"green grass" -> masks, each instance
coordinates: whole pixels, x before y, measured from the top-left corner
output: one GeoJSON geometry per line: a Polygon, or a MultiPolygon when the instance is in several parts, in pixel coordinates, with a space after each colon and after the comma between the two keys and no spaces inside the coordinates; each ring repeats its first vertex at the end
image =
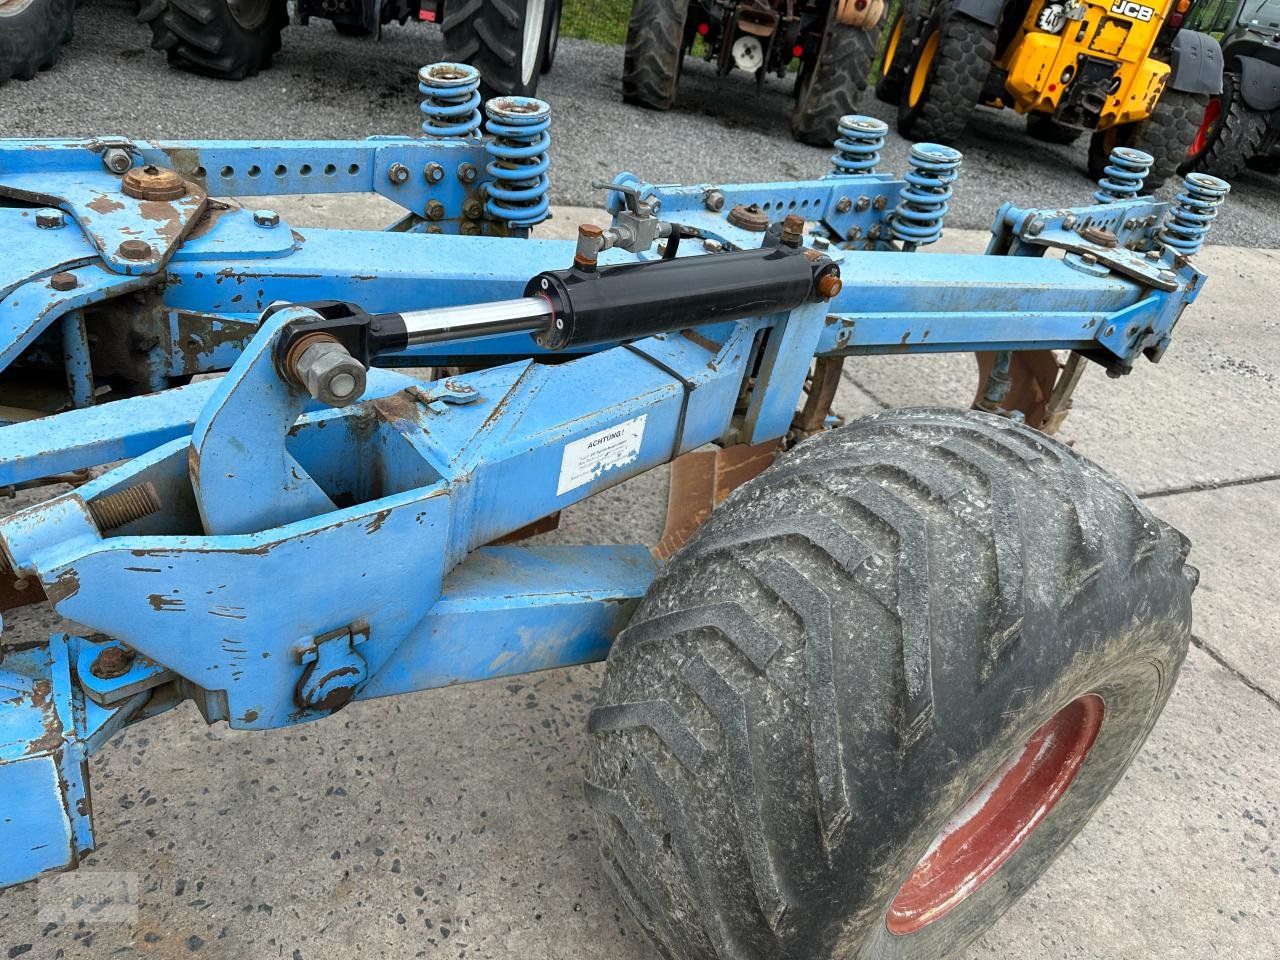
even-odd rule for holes
{"type": "Polygon", "coordinates": [[[562,11],[561,36],[585,39],[619,46],[625,43],[628,22],[631,9],[631,0],[565,0],[562,11]]]}

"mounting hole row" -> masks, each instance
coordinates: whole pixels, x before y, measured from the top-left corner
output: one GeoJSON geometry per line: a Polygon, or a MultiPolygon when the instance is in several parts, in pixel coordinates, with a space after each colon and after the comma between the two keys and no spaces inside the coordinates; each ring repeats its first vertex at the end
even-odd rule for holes
{"type": "MultiPolygon", "coordinates": [[[[219,176],[223,179],[231,179],[237,176],[236,168],[228,164],[219,169],[219,176]]],[[[330,162],[320,169],[321,175],[331,177],[339,174],[339,166],[330,162]]],[[[272,171],[276,178],[285,178],[291,172],[286,164],[277,164],[272,171]]],[[[311,176],[315,171],[311,164],[303,163],[296,170],[297,175],[304,177],[311,176]]],[[[259,165],[255,164],[248,167],[244,172],[249,178],[256,178],[262,175],[262,169],[259,165]]],[[[359,163],[350,163],[346,169],[346,175],[355,176],[360,173],[361,167],[359,163]]],[[[204,167],[200,166],[195,169],[196,176],[202,178],[206,176],[207,172],[204,167]]]]}

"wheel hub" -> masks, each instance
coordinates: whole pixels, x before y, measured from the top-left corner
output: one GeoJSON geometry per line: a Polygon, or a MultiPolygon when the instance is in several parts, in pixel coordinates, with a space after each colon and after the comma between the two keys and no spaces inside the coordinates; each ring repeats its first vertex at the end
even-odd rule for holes
{"type": "Polygon", "coordinates": [[[890,933],[901,936],[920,930],[947,914],[991,878],[1037,828],[1073,783],[1102,726],[1106,706],[1100,696],[1090,693],[1073,700],[1037,729],[1027,742],[988,777],[968,801],[947,822],[907,878],[890,905],[885,923],[890,933]]]}

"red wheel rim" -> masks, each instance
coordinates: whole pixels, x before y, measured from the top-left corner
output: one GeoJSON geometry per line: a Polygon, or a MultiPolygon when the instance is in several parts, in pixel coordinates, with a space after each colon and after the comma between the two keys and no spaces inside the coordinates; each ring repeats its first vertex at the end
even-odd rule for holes
{"type": "Polygon", "coordinates": [[[1089,693],[1071,702],[1035,731],[1026,744],[985,780],[975,793],[944,826],[891,902],[886,919],[887,929],[896,936],[915,932],[943,917],[994,875],[1041,823],[1073,783],[1102,726],[1105,709],[1102,697],[1089,693]]]}
{"type": "Polygon", "coordinates": [[[1196,155],[1202,152],[1207,146],[1210,139],[1211,129],[1218,120],[1221,114],[1221,99],[1215,98],[1209,101],[1196,136],[1189,150],[1189,155],[1196,155]]]}

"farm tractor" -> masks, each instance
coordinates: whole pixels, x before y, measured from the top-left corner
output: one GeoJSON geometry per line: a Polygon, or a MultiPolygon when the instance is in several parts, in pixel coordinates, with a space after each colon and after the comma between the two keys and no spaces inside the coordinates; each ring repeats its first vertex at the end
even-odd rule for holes
{"type": "Polygon", "coordinates": [[[634,0],[627,37],[623,75],[624,100],[656,110],[669,110],[674,103],[685,57],[696,50],[724,76],[736,69],[754,75],[759,86],[770,73],[785,79],[795,67],[795,103],[790,122],[795,139],[813,145],[827,145],[841,116],[851,114],[868,81],[875,57],[879,25],[885,11],[883,0],[671,0],[634,0]]]}
{"type": "Polygon", "coordinates": [[[1227,176],[1236,176],[1246,165],[1266,173],[1280,172],[1280,39],[1280,0],[1215,0],[1196,9],[1195,27],[1220,38],[1225,64],[1222,94],[1209,100],[1186,168],[1227,176]]]}
{"type": "MultiPolygon", "coordinates": [[[[0,521],[7,587],[0,673],[0,886],[75,867],[98,842],[86,760],[120,732],[190,699],[207,721],[250,732],[326,722],[352,702],[606,659],[600,698],[588,720],[585,789],[616,895],[666,958],[955,956],[1032,885],[1114,788],[1161,713],[1187,649],[1195,575],[1187,542],[1106,472],[1051,436],[1087,367],[1119,377],[1161,358],[1206,279],[1193,262],[1229,186],[1193,172],[1174,202],[1155,202],[1142,188],[1151,157],[1122,146],[1093,198],[1077,208],[999,206],[985,256],[920,252],[941,236],[962,155],[946,145],[915,143],[903,177],[878,170],[885,124],[861,115],[841,118],[830,171],[796,182],[655,185],[623,172],[602,185],[611,225],[581,224],[576,241],[529,238],[547,211],[550,107],[529,97],[489,99],[485,137],[471,102],[476,70],[449,63],[422,69],[426,136],[342,141],[148,141],[123,137],[0,141],[0,361],[10,422],[0,427],[0,485],[29,488],[0,521]],[[559,512],[631,477],[702,458],[713,503],[655,550],[637,545],[552,546],[528,537],[559,512]],[[836,428],[830,408],[843,364],[868,355],[978,351],[992,355],[975,407],[890,410],[836,428]],[[272,194],[379,193],[404,211],[386,232],[306,228],[270,208],[272,194]],[[1010,400],[1015,356],[1064,350],[1041,431],[1010,400]],[[58,392],[66,409],[40,417],[40,402],[58,392]],[[64,619],[49,635],[46,604],[64,619]]],[[[98,860],[127,871],[128,845],[111,844],[98,860]]]]}
{"type": "MultiPolygon", "coordinates": [[[[441,24],[447,60],[476,65],[481,71],[484,96],[535,94],[539,75],[550,70],[557,48],[562,0],[296,0],[296,24],[305,25],[313,18],[329,19],[340,34],[353,37],[376,36],[386,24],[419,20],[441,24]]],[[[138,0],[138,22],[150,25],[153,49],[165,52],[171,66],[220,79],[241,80],[269,67],[281,46],[281,35],[290,18],[286,0],[138,0]]],[[[11,78],[27,80],[56,63],[63,45],[71,39],[76,0],[1,0],[0,5],[0,84],[11,78]]]]}
{"type": "Polygon", "coordinates": [[[1155,190],[1185,161],[1209,97],[1221,93],[1222,54],[1215,38],[1183,27],[1194,0],[1035,0],[906,0],[888,31],[876,96],[899,107],[898,128],[906,137],[956,143],[979,105],[1011,109],[1026,115],[1029,135],[1048,142],[1069,145],[1085,132],[1091,133],[1088,167],[1091,178],[1101,177],[1112,151],[1117,145],[1140,150],[1155,158],[1146,185],[1155,190]]]}

